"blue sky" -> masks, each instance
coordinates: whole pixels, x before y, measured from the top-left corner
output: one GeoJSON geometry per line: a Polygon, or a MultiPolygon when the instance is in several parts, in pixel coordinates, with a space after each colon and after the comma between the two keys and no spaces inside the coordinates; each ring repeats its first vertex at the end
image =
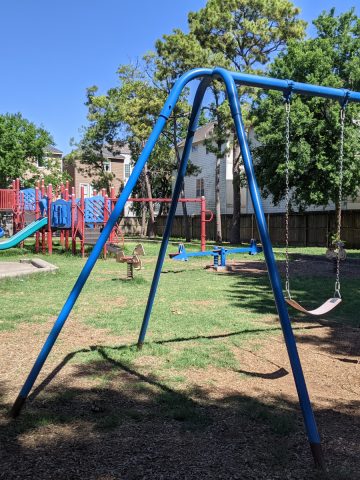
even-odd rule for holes
{"type": "MultiPolygon", "coordinates": [[[[50,131],[58,147],[66,153],[70,151],[69,141],[71,137],[79,138],[79,130],[86,122],[85,91],[88,86],[97,85],[102,93],[117,83],[116,71],[118,66],[136,59],[152,48],[156,39],[176,28],[186,29],[188,12],[197,10],[205,5],[205,0],[19,0],[2,0],[0,10],[0,57],[1,61],[0,84],[0,113],[11,112],[21,112],[23,116],[50,131]]],[[[356,4],[357,0],[298,0],[293,2],[302,9],[302,17],[309,22],[323,10],[335,6],[338,12],[343,11],[356,4]]]]}

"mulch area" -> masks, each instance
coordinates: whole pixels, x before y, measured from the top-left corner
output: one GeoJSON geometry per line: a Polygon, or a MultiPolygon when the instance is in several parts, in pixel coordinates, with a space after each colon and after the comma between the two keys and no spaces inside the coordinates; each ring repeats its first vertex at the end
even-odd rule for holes
{"type": "MultiPolygon", "coordinates": [[[[315,259],[311,256],[305,255],[296,255],[290,263],[290,267],[291,275],[295,277],[305,276],[324,277],[335,277],[334,263],[326,259],[315,259]]],[[[228,260],[226,269],[218,270],[218,273],[227,274],[235,274],[247,276],[267,275],[267,267],[265,261],[246,261],[228,260]]],[[[360,278],[360,262],[349,259],[341,263],[341,278],[360,278]]],[[[284,261],[276,261],[280,274],[284,276],[286,266],[284,261]]],[[[212,264],[206,268],[213,270],[212,264]]]]}
{"type": "MultiPolygon", "coordinates": [[[[73,318],[65,327],[48,361],[22,416],[12,421],[6,415],[53,321],[42,324],[21,325],[14,331],[0,333],[0,343],[7,346],[0,353],[0,479],[71,480],[166,479],[252,479],[257,480],[360,479],[360,329],[330,325],[324,322],[293,321],[304,371],[323,443],[328,472],[327,477],[314,471],[286,350],[280,334],[252,340],[233,347],[240,367],[236,369],[191,369],[180,374],[187,377],[186,385],[165,383],[152,364],[134,365],[123,364],[108,357],[101,346],[130,345],[135,339],[117,337],[105,331],[84,326],[73,318]],[[80,362],[81,350],[98,349],[103,359],[88,364],[80,362]],[[109,378],[106,384],[99,383],[99,377],[108,374],[109,378]]],[[[267,320],[269,328],[279,324],[273,317],[267,320]]]]}

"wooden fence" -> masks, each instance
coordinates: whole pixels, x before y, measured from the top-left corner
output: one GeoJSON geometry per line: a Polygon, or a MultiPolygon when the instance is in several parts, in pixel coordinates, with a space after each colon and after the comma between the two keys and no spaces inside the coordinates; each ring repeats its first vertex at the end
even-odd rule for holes
{"type": "MultiPolygon", "coordinates": [[[[335,231],[335,212],[307,212],[300,214],[291,214],[289,221],[289,244],[295,246],[327,246],[331,236],[335,231]]],[[[360,248],[360,210],[347,210],[342,212],[342,232],[341,237],[347,248],[360,248]]],[[[266,217],[271,239],[274,245],[283,245],[285,241],[285,214],[275,213],[266,215],[266,217]]],[[[247,242],[252,238],[259,239],[255,216],[250,214],[241,215],[240,237],[243,242],[247,242]]],[[[121,228],[126,235],[140,235],[141,218],[136,217],[124,217],[121,221],[121,228]]],[[[230,241],[232,215],[222,215],[222,227],[223,241],[230,241]]],[[[190,226],[192,239],[200,239],[200,215],[190,216],[190,226]]],[[[183,238],[185,234],[183,217],[177,216],[174,220],[172,236],[183,238]]],[[[166,217],[157,217],[156,222],[156,235],[162,236],[165,227],[166,217]]],[[[208,240],[215,240],[215,220],[206,225],[206,235],[208,240]]]]}

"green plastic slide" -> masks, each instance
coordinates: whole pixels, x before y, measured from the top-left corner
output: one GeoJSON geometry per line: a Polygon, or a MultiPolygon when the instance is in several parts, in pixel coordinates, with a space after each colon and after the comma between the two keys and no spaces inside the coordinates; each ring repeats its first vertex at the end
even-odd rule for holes
{"type": "Polygon", "coordinates": [[[16,246],[16,245],[35,233],[37,231],[47,225],[48,221],[47,217],[46,217],[36,220],[14,235],[4,241],[0,242],[0,250],[5,250],[16,246]]]}

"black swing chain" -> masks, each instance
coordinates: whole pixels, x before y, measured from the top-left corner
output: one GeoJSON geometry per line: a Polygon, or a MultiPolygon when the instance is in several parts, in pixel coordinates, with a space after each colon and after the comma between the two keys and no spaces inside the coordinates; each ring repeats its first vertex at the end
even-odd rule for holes
{"type": "Polygon", "coordinates": [[[285,277],[285,285],[286,297],[291,300],[290,284],[289,253],[289,232],[290,188],[289,184],[290,168],[290,118],[291,106],[292,86],[293,84],[290,80],[288,83],[289,85],[288,89],[284,94],[283,98],[285,107],[285,166],[286,170],[285,181],[285,202],[286,206],[285,219],[285,264],[286,268],[285,277]]]}
{"type": "Polygon", "coordinates": [[[334,292],[334,297],[341,298],[340,287],[340,263],[341,231],[342,211],[341,207],[342,197],[343,173],[344,153],[344,142],[345,120],[345,113],[346,101],[341,105],[340,116],[340,136],[339,159],[339,177],[338,200],[338,205],[337,230],[336,238],[337,244],[336,269],[336,278],[334,292]]]}
{"type": "Polygon", "coordinates": [[[291,108],[289,100],[285,100],[285,111],[286,115],[285,124],[285,154],[286,170],[285,183],[285,201],[286,205],[285,224],[285,238],[286,246],[285,250],[286,268],[286,278],[285,287],[286,293],[288,298],[291,299],[290,284],[289,259],[289,221],[290,199],[289,175],[290,165],[290,112],[291,108]]]}

